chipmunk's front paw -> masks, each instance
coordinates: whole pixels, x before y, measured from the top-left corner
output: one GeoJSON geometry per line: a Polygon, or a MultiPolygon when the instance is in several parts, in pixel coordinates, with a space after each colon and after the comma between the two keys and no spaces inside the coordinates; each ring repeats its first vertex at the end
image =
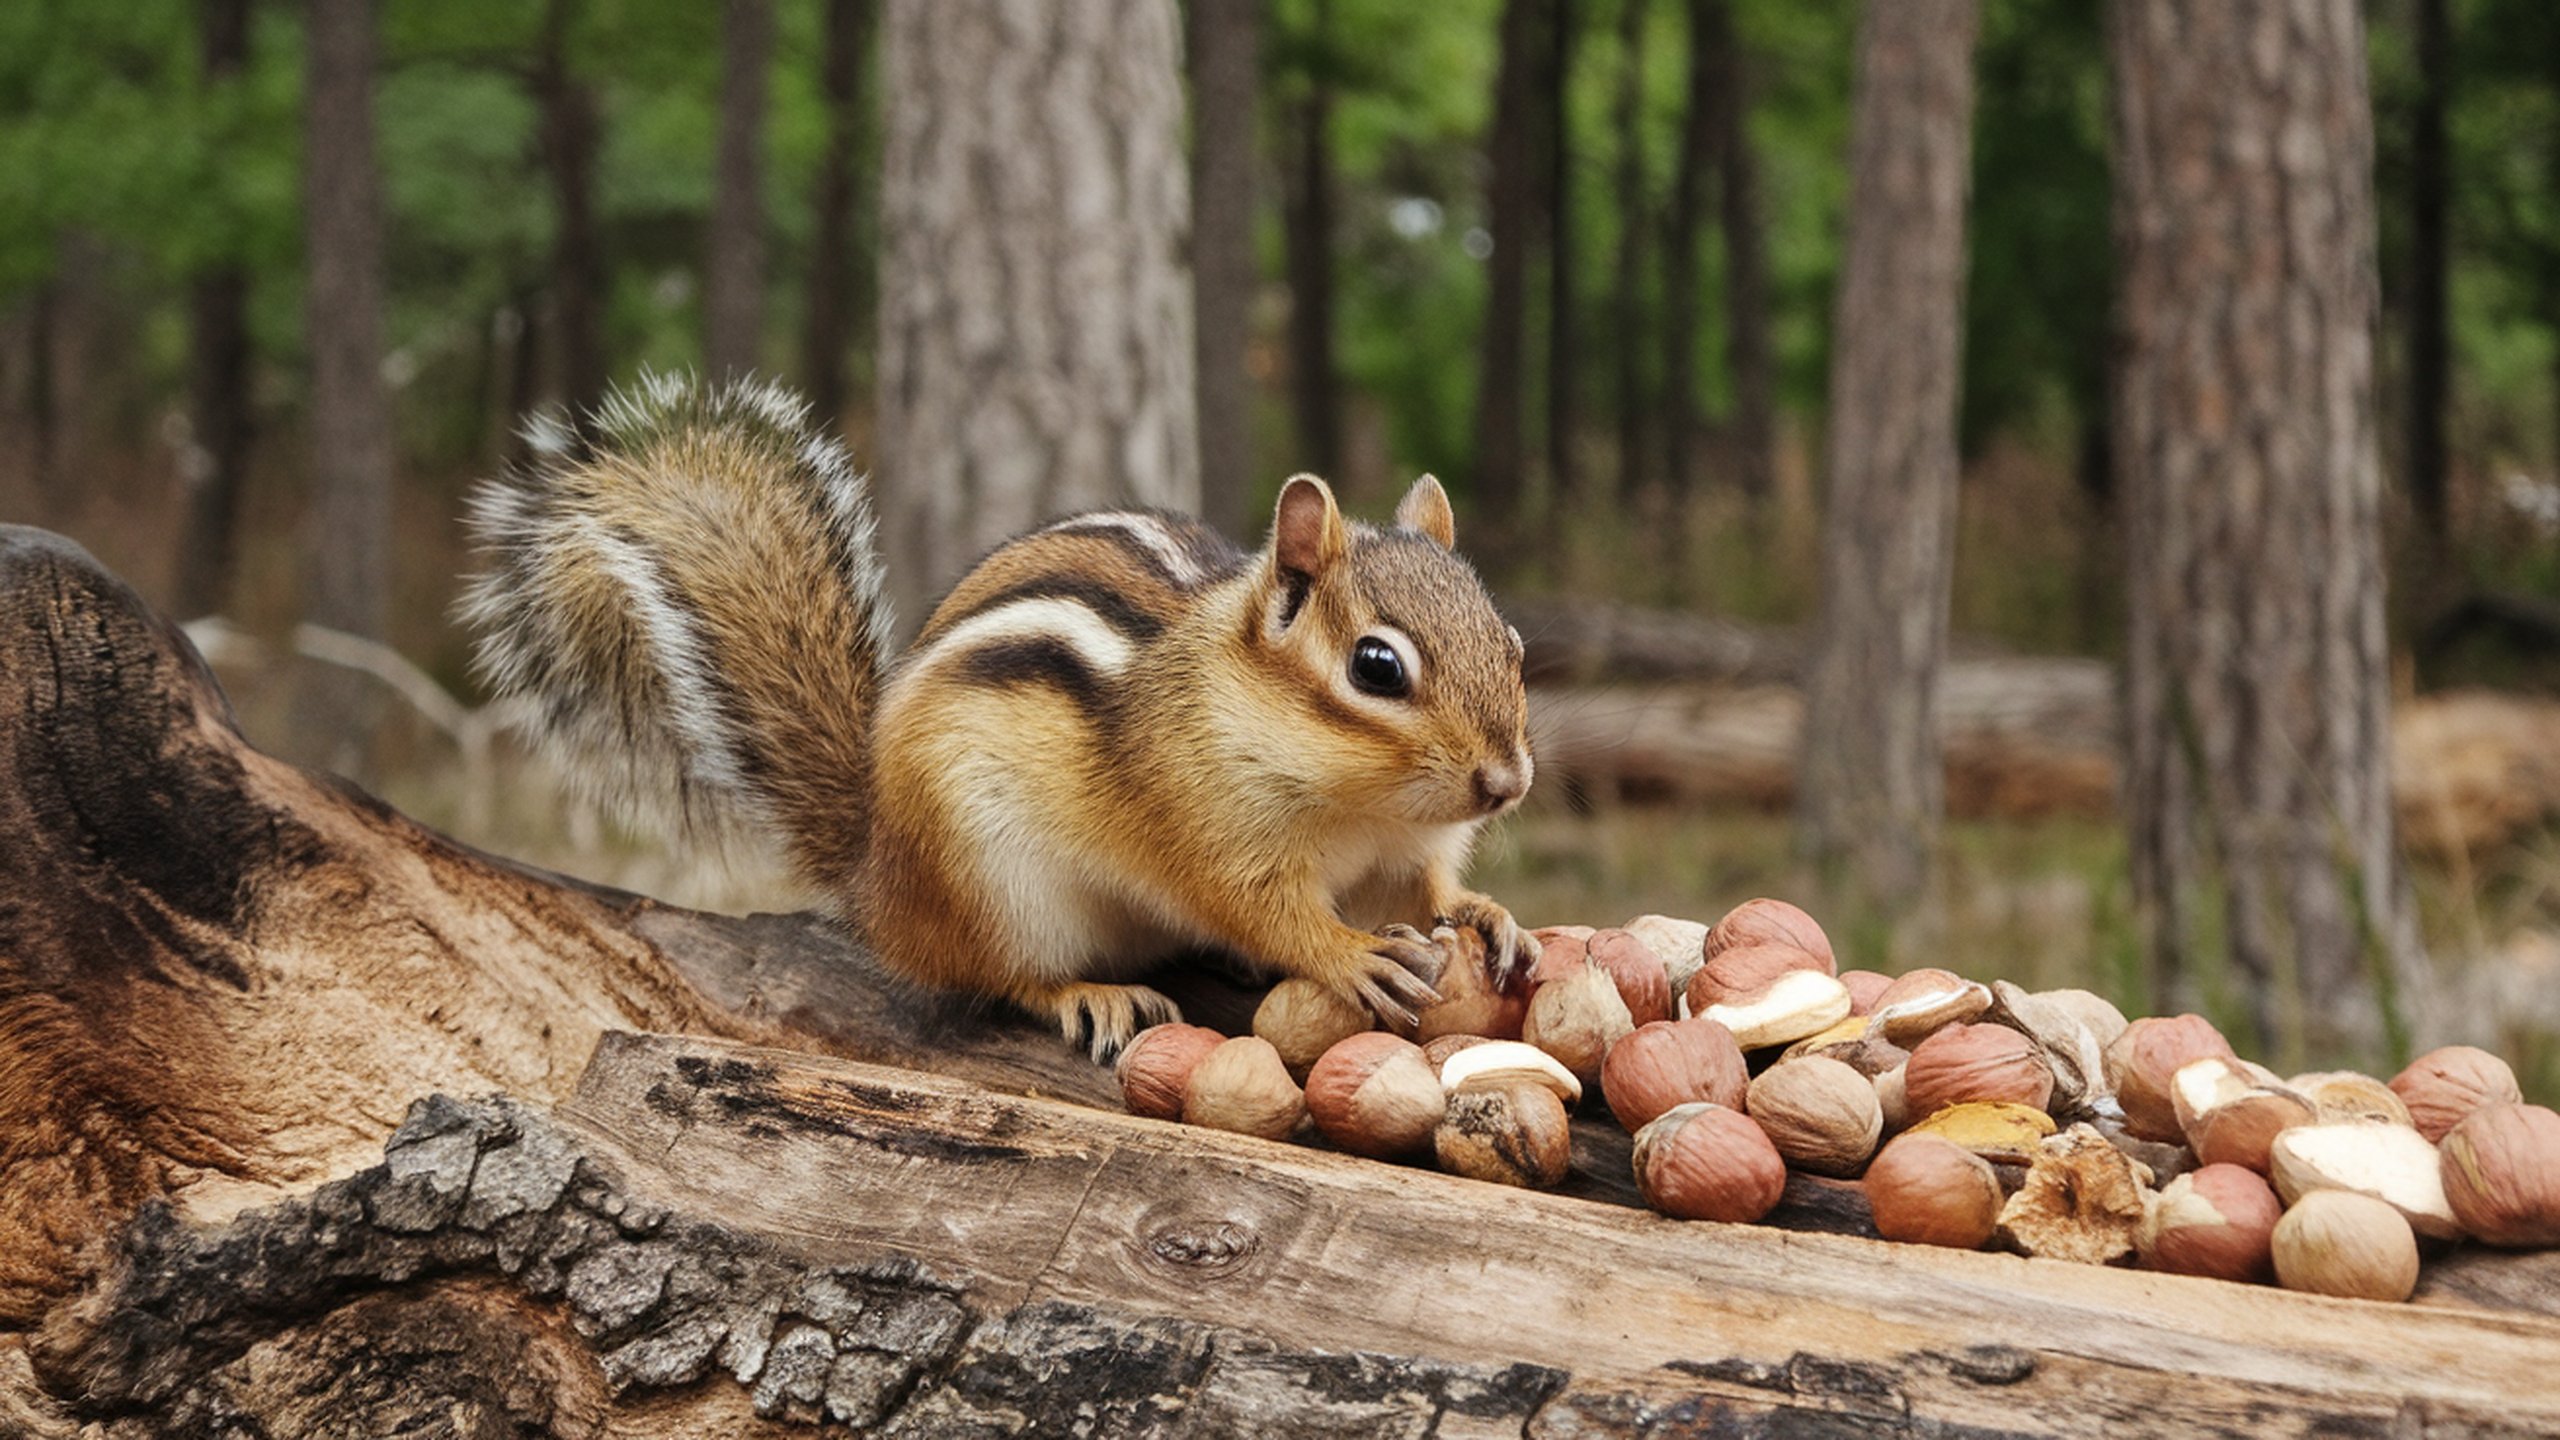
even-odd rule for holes
{"type": "Polygon", "coordinates": [[[1485,943],[1487,977],[1498,992],[1516,992],[1525,988],[1542,952],[1538,941],[1516,922],[1507,909],[1484,894],[1469,892],[1460,895],[1451,905],[1446,918],[1451,924],[1475,930],[1485,943]]]}

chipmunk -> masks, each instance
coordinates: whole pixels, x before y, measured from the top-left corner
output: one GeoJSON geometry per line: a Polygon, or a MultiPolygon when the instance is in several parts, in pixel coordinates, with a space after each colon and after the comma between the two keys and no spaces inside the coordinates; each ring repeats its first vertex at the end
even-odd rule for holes
{"type": "Polygon", "coordinates": [[[564,426],[536,424],[532,466],[479,487],[470,519],[490,566],[469,582],[460,612],[482,634],[475,664],[493,692],[529,702],[532,731],[574,782],[621,808],[695,832],[762,828],[894,973],[927,986],[999,997],[1046,1018],[1105,1061],[1144,1024],[1179,1018],[1174,1003],[1133,979],[1171,956],[1208,949],[1331,987],[1394,1021],[1433,1001],[1437,953],[1422,930],[1445,923],[1476,928],[1501,975],[1526,973],[1538,949],[1503,907],[1458,879],[1477,830],[1530,786],[1521,642],[1453,546],[1453,517],[1443,488],[1426,475],[1403,497],[1390,530],[1345,520],[1324,481],[1301,474],[1282,488],[1268,544],[1250,556],[1195,520],[1148,509],[1075,514],[1002,544],[959,581],[896,663],[868,495],[842,447],[808,428],[806,406],[777,387],[657,376],[602,406],[586,453],[574,453],[564,426]]]}

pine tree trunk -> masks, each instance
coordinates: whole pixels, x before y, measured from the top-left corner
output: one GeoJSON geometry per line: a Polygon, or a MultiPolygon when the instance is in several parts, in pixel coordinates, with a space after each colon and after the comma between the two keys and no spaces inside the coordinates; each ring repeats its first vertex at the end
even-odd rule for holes
{"type": "Polygon", "coordinates": [[[714,194],[704,289],[706,370],[715,377],[752,372],[758,368],[764,297],[762,130],[775,24],[771,0],[725,0],[724,47],[714,194]]]}
{"type": "Polygon", "coordinates": [[[1255,256],[1255,174],[1258,121],[1260,15],[1257,0],[1193,0],[1188,15],[1193,149],[1191,250],[1195,301],[1202,516],[1221,532],[1242,540],[1255,526],[1250,512],[1255,489],[1248,353],[1252,338],[1251,315],[1258,277],[1255,256]]]}
{"type": "Polygon", "coordinates": [[[2448,0],[2415,0],[2416,46],[2420,72],[2420,91],[2412,120],[2410,212],[2411,232],[2408,353],[2407,482],[2414,510],[2429,541],[2441,546],[2449,532],[2448,462],[2446,432],[2450,362],[2448,285],[2449,159],[2446,127],[2452,64],[2448,0]]]}
{"type": "Polygon", "coordinates": [[[2115,446],[2129,557],[2128,782],[2135,898],[2166,1006],[2194,997],[2189,961],[2211,927],[2202,910],[2219,896],[2221,937],[2272,1058],[2356,1054],[2424,1032],[2427,977],[2390,811],[2387,660],[2374,385],[2375,277],[2371,121],[2362,19],[2354,0],[2156,0],[2111,11],[2121,320],[2115,446]],[[2282,997],[2300,991],[2299,1028],[2282,997]]]}
{"type": "Polygon", "coordinates": [[[1642,118],[1644,47],[1648,0],[1620,0],[1618,41],[1620,66],[1612,113],[1617,145],[1613,184],[1616,193],[1618,228],[1611,312],[1614,337],[1615,408],[1620,501],[1632,502],[1643,492],[1648,473],[1643,350],[1646,333],[1642,278],[1646,257],[1645,235],[1652,220],[1647,190],[1642,118]]]}
{"type": "MultiPolygon", "coordinates": [[[[245,470],[253,439],[250,385],[252,358],[247,316],[249,272],[238,260],[224,259],[196,277],[190,284],[190,413],[194,439],[184,471],[188,511],[174,592],[176,613],[191,617],[217,612],[227,604],[235,563],[238,515],[245,470]]],[[[208,91],[235,83],[247,59],[249,0],[201,0],[201,73],[208,91]]]]}
{"type": "Polygon", "coordinates": [[[1576,41],[1575,0],[1551,0],[1552,48],[1545,61],[1544,141],[1549,170],[1543,207],[1548,244],[1549,296],[1547,319],[1547,455],[1550,494],[1560,500],[1578,494],[1573,449],[1578,425],[1576,383],[1579,365],[1575,293],[1577,255],[1574,243],[1570,94],[1572,59],[1576,41]]]}
{"type": "Polygon", "coordinates": [[[1180,22],[1171,0],[966,5],[890,0],[883,32],[888,125],[883,181],[880,479],[893,588],[909,624],[981,552],[1047,517],[1090,506],[1132,503],[1196,509],[1199,489],[1190,280],[1181,255],[1190,213],[1181,135],[1180,22]]]}
{"type": "Polygon", "coordinates": [[[1333,309],[1333,243],[1334,177],[1330,130],[1334,91],[1330,0],[1313,0],[1312,31],[1305,45],[1309,70],[1306,95],[1293,107],[1291,130],[1292,155],[1284,197],[1284,244],[1290,302],[1289,323],[1290,386],[1298,448],[1289,468],[1334,475],[1341,462],[1339,398],[1334,366],[1333,309]]]}
{"type": "Polygon", "coordinates": [[[1698,420],[1696,389],[1697,318],[1700,306],[1699,252],[1708,192],[1720,150],[1715,132],[1719,112],[1714,92],[1718,69],[1717,38],[1731,30],[1724,0],[1689,0],[1687,7],[1687,93],[1667,227],[1664,269],[1664,347],[1662,422],[1666,486],[1676,501],[1692,491],[1692,457],[1698,420]]]}
{"type": "Polygon", "coordinates": [[[1492,240],[1476,418],[1476,486],[1485,520],[1500,541],[1507,541],[1519,516],[1526,486],[1525,416],[1530,254],[1534,247],[1539,183],[1535,139],[1538,56],[1545,47],[1540,0],[1505,0],[1500,19],[1500,44],[1490,140],[1489,230],[1492,240]]]}
{"type": "Polygon", "coordinates": [[[822,423],[832,423],[842,414],[848,392],[844,359],[852,336],[863,331],[871,267],[856,265],[857,253],[869,254],[875,247],[856,238],[856,170],[867,108],[861,103],[876,23],[878,0],[826,0],[821,82],[827,139],[815,188],[813,252],[810,259],[803,364],[804,384],[822,423]]]}
{"type": "Polygon", "coordinates": [[[381,380],[383,309],[382,230],[372,111],[376,46],[372,0],[313,0],[309,7],[305,167],[308,335],[313,364],[308,419],[313,445],[303,617],[314,623],[370,638],[384,635],[388,615],[392,466],[388,401],[381,380]]]}
{"type": "Polygon", "coordinates": [[[1774,484],[1774,364],[1765,239],[1760,213],[1756,156],[1749,129],[1748,59],[1732,27],[1729,6],[1713,7],[1722,25],[1714,45],[1720,68],[1713,102],[1719,107],[1720,229],[1724,245],[1725,340],[1733,397],[1731,422],[1734,475],[1745,495],[1756,504],[1769,498],[1774,484]]]}
{"type": "Polygon", "coordinates": [[[532,80],[539,116],[540,143],[554,188],[555,234],[551,278],[552,350],[557,395],[575,421],[582,422],[604,394],[607,370],[602,337],[605,277],[594,199],[598,139],[594,97],[586,81],[572,70],[566,48],[577,0],[548,0],[532,80]]]}
{"type": "Polygon", "coordinates": [[[1835,314],[1826,444],[1823,611],[1808,689],[1799,810],[1803,845],[1864,903],[1886,907],[1915,898],[1925,887],[1943,806],[1937,686],[1945,651],[1957,491],[1956,431],[1976,7],[1974,0],[1882,0],[1867,7],[1859,32],[1847,235],[1835,314]]]}

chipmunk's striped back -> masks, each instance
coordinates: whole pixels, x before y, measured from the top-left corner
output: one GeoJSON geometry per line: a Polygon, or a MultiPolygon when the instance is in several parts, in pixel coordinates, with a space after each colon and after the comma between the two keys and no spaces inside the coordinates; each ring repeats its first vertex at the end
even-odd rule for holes
{"type": "Polygon", "coordinates": [[[561,425],[537,425],[533,467],[482,487],[472,499],[472,528],[491,565],[468,584],[461,612],[481,634],[477,670],[494,692],[531,703],[533,733],[573,781],[635,818],[721,838],[744,827],[789,837],[802,871],[833,894],[851,887],[867,826],[869,757],[863,722],[873,711],[891,642],[866,487],[841,446],[809,429],[806,406],[781,389],[743,382],[712,388],[659,375],[610,399],[597,416],[592,449],[578,454],[561,425]]]}

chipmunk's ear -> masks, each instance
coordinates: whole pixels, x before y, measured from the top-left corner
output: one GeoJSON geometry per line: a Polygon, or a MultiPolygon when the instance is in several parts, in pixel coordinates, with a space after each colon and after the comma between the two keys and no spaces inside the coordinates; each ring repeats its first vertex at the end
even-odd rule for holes
{"type": "Polygon", "coordinates": [[[1321,575],[1342,559],[1348,548],[1348,532],[1331,490],[1322,480],[1310,474],[1298,474],[1285,483],[1277,503],[1271,547],[1280,573],[1304,583],[1321,575]]]}
{"type": "Polygon", "coordinates": [[[1435,477],[1426,473],[1415,481],[1397,507],[1394,518],[1397,526],[1415,530],[1432,539],[1445,550],[1454,547],[1454,516],[1445,491],[1435,477]]]}

